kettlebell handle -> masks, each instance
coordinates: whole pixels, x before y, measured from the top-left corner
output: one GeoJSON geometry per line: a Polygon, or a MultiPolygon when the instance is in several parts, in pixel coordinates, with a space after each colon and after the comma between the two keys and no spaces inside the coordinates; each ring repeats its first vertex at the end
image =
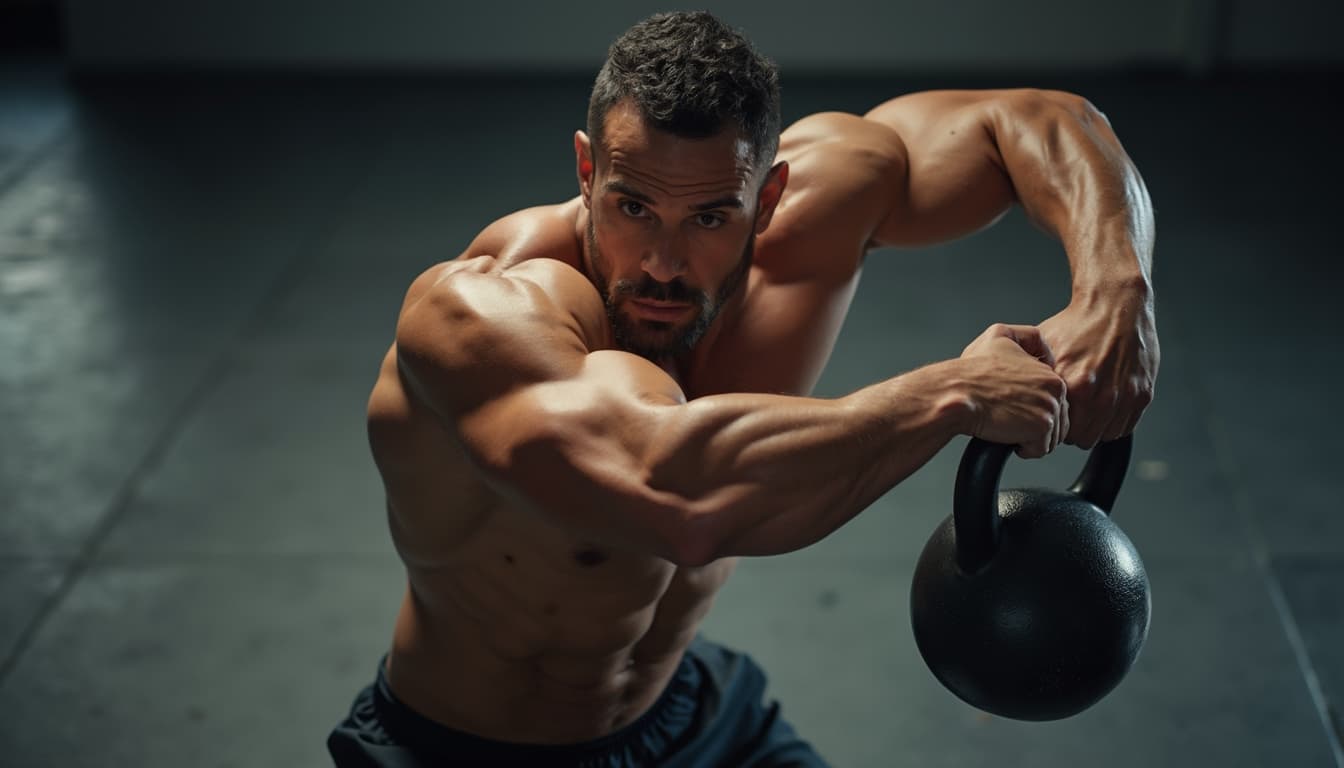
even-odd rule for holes
{"type": "MultiPolygon", "coordinates": [[[[958,566],[966,573],[976,573],[991,560],[998,547],[1001,523],[997,503],[1000,478],[1014,446],[972,438],[966,448],[958,470],[954,495],[954,522],[958,566]]],[[[1100,443],[1095,446],[1078,478],[1068,490],[1096,506],[1109,515],[1128,469],[1132,448],[1132,434],[1113,441],[1100,443]]]]}

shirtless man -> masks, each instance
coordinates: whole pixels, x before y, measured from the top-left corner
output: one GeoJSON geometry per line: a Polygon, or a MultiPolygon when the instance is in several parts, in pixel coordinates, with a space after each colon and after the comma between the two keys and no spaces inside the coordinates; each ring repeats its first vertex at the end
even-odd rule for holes
{"type": "Polygon", "coordinates": [[[574,135],[580,195],[565,203],[522,210],[490,224],[457,259],[431,267],[411,284],[367,411],[372,450],[386,487],[388,519],[409,580],[388,654],[327,745],[340,765],[772,766],[825,764],[762,697],[765,677],[749,657],[698,637],[697,627],[740,557],[787,553],[826,537],[964,433],[1015,446],[1023,457],[1043,456],[1062,441],[1086,447],[1130,433],[1150,400],[1159,360],[1150,274],[1154,224],[1146,188],[1102,115],[1077,95],[1037,91],[932,92],[896,97],[862,116],[823,112],[779,130],[777,72],[747,41],[706,13],[658,15],[631,28],[613,45],[592,91],[587,130],[574,135]],[[835,400],[808,397],[831,352],[869,249],[928,244],[972,233],[998,219],[1015,202],[1064,245],[1072,271],[1072,302],[1037,327],[994,325],[955,358],[900,375],[835,400]]]}

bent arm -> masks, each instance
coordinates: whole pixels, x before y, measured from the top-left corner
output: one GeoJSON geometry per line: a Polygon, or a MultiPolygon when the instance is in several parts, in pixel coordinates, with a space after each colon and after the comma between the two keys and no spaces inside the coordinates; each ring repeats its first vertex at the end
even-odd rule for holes
{"type": "Polygon", "coordinates": [[[1103,114],[1082,97],[1062,92],[1025,89],[1004,91],[931,91],[894,98],[866,113],[865,118],[886,125],[900,135],[907,151],[905,188],[875,237],[880,245],[920,245],[967,235],[994,222],[1015,202],[1020,202],[1029,218],[1062,242],[1071,265],[1075,295],[1123,287],[1150,287],[1154,228],[1152,204],[1144,183],[1103,114]]]}
{"type": "MultiPolygon", "coordinates": [[[[923,464],[959,432],[967,413],[965,400],[951,392],[956,377],[934,365],[834,400],[755,394],[717,394],[687,402],[675,382],[654,364],[620,351],[592,349],[581,320],[568,321],[519,281],[467,274],[453,290],[439,290],[407,311],[398,329],[399,364],[413,391],[441,415],[497,490],[554,523],[617,546],[651,553],[680,564],[701,564],[724,556],[777,554],[802,548],[825,537],[923,464]]],[[[595,291],[581,303],[602,307],[595,291]]]]}

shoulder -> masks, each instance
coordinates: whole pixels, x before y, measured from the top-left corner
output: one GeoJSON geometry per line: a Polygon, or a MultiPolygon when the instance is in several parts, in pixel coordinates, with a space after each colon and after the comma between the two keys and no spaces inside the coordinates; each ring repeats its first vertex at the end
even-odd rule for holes
{"type": "Polygon", "coordinates": [[[575,197],[565,203],[527,208],[514,212],[495,221],[480,232],[464,250],[462,257],[486,255],[492,256],[505,268],[530,260],[541,258],[550,259],[577,267],[580,262],[581,248],[578,224],[582,203],[580,198],[575,197]]]}
{"type": "Polygon", "coordinates": [[[534,384],[570,379],[582,370],[585,358],[595,350],[610,347],[604,308],[595,288],[576,269],[552,259],[534,259],[503,269],[498,260],[487,255],[456,262],[458,268],[428,272],[429,283],[407,304],[398,320],[394,347],[398,369],[412,390],[443,416],[463,413],[534,384]]]}
{"type": "Polygon", "coordinates": [[[906,165],[906,147],[899,134],[889,126],[848,113],[824,112],[808,116],[791,125],[781,136],[778,159],[790,163],[790,187],[796,191],[835,192],[847,195],[857,192],[878,193],[901,177],[906,165]]]}
{"type": "Polygon", "coordinates": [[[577,238],[578,199],[563,204],[523,209],[497,220],[481,231],[456,259],[432,265],[413,280],[405,295],[401,310],[402,318],[418,307],[422,317],[427,305],[438,305],[460,321],[469,316],[500,321],[545,320],[550,313],[572,314],[586,340],[601,341],[605,311],[596,289],[580,270],[581,253],[577,238]]]}
{"type": "Polygon", "coordinates": [[[542,257],[528,259],[509,266],[497,260],[498,271],[491,273],[463,272],[461,279],[445,287],[470,305],[473,315],[496,322],[550,329],[567,329],[589,351],[606,348],[610,343],[605,306],[596,288],[586,275],[570,264],[555,259],[542,257]]]}
{"type": "Polygon", "coordinates": [[[871,156],[876,161],[898,161],[904,156],[904,144],[899,133],[890,126],[855,114],[834,111],[815,113],[802,118],[789,126],[781,133],[779,154],[781,158],[813,152],[837,152],[871,156]]]}
{"type": "Polygon", "coordinates": [[[778,244],[789,243],[788,251],[806,254],[809,265],[818,253],[862,253],[902,189],[906,172],[906,148],[899,135],[889,127],[849,113],[827,112],[809,115],[790,125],[781,135],[777,160],[790,164],[787,189],[767,235],[778,244]]]}
{"type": "Polygon", "coordinates": [[[563,261],[544,257],[528,258],[511,265],[495,255],[480,254],[437,265],[423,273],[410,287],[397,325],[396,344],[398,359],[415,367],[431,367],[443,374],[483,375],[487,369],[508,374],[514,383],[565,377],[575,361],[592,351],[612,346],[604,305],[596,289],[583,273],[563,261]]]}

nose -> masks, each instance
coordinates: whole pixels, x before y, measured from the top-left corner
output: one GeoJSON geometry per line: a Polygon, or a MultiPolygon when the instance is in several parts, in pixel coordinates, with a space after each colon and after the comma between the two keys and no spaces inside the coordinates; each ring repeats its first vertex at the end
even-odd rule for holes
{"type": "Polygon", "coordinates": [[[641,269],[654,280],[660,283],[667,283],[686,274],[687,264],[683,251],[676,242],[663,241],[652,245],[645,253],[641,262],[641,269]]]}

